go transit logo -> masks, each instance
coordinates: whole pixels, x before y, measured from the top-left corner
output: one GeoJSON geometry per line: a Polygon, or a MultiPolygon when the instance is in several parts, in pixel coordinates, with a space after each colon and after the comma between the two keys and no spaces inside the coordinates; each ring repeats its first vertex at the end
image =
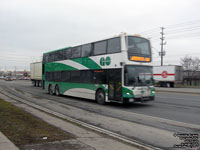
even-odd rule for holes
{"type": "Polygon", "coordinates": [[[109,66],[111,62],[111,58],[109,56],[105,58],[103,56],[100,60],[100,64],[101,66],[105,66],[105,65],[109,66]]]}

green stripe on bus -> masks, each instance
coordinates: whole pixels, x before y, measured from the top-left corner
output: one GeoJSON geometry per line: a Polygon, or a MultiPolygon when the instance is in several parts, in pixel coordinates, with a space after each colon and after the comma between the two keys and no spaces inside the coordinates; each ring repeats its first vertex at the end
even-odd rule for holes
{"type": "Polygon", "coordinates": [[[72,61],[76,62],[90,69],[102,69],[98,64],[91,59],[87,57],[82,57],[84,58],[80,58],[72,59],[72,61]]]}
{"type": "Polygon", "coordinates": [[[72,47],[67,46],[69,47],[66,47],[54,50],[43,53],[45,54],[49,54],[50,53],[59,51],[71,48],[72,47]]]}
{"type": "Polygon", "coordinates": [[[77,88],[89,89],[94,91],[98,88],[93,84],[89,84],[77,83],[61,83],[61,87],[60,87],[62,94],[68,90],[72,89],[77,88]]]}
{"type": "Polygon", "coordinates": [[[108,90],[102,85],[100,84],[93,84],[81,83],[77,83],[61,82],[56,82],[46,81],[45,84],[45,89],[48,90],[48,86],[51,84],[52,84],[54,88],[55,85],[58,85],[60,89],[60,93],[62,94],[68,90],[76,88],[89,89],[95,91],[99,88],[105,89],[103,90],[107,93],[108,90]]]}
{"type": "Polygon", "coordinates": [[[99,88],[102,88],[106,94],[107,92],[108,94],[108,89],[107,89],[101,84],[99,84],[99,88]]]}
{"type": "Polygon", "coordinates": [[[45,72],[48,71],[58,71],[73,70],[79,70],[71,66],[64,64],[60,63],[56,63],[52,62],[53,63],[49,63],[45,64],[45,72]]]}

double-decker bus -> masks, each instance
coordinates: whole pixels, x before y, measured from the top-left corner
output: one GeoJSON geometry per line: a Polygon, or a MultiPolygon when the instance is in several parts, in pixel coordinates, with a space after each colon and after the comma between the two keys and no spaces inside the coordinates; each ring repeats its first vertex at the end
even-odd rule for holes
{"type": "Polygon", "coordinates": [[[111,38],[76,46],[72,47],[68,47],[49,52],[43,54],[43,88],[49,92],[49,94],[74,96],[87,99],[96,100],[100,104],[104,104],[108,102],[128,103],[149,101],[150,100],[154,100],[155,94],[155,89],[153,85],[152,66],[152,58],[150,41],[142,37],[134,35],[128,35],[124,33],[111,38]]]}

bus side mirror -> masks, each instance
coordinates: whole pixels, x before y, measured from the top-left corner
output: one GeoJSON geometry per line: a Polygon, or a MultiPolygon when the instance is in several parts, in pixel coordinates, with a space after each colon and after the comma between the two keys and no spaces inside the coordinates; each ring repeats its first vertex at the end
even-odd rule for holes
{"type": "Polygon", "coordinates": [[[124,62],[120,62],[120,66],[122,66],[126,64],[124,62]]]}

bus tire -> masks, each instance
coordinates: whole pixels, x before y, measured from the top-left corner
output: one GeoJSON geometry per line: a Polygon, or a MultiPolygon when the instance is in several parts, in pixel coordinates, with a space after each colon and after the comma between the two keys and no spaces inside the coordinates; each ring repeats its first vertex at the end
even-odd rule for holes
{"type": "Polygon", "coordinates": [[[34,82],[34,86],[36,87],[36,80],[32,81],[34,82]]]}
{"type": "Polygon", "coordinates": [[[59,96],[60,94],[59,86],[57,85],[56,84],[55,91],[56,96],[59,96]]]}
{"type": "Polygon", "coordinates": [[[98,104],[104,105],[105,103],[105,94],[104,90],[101,89],[97,91],[96,94],[96,100],[98,104]]]}
{"type": "Polygon", "coordinates": [[[51,86],[50,84],[48,90],[50,95],[53,95],[54,93],[52,84],[51,86]]]}
{"type": "Polygon", "coordinates": [[[40,82],[41,81],[37,80],[37,87],[39,87],[40,82]]]}
{"type": "Polygon", "coordinates": [[[174,88],[175,87],[175,83],[171,82],[170,85],[170,87],[174,88]]]}

